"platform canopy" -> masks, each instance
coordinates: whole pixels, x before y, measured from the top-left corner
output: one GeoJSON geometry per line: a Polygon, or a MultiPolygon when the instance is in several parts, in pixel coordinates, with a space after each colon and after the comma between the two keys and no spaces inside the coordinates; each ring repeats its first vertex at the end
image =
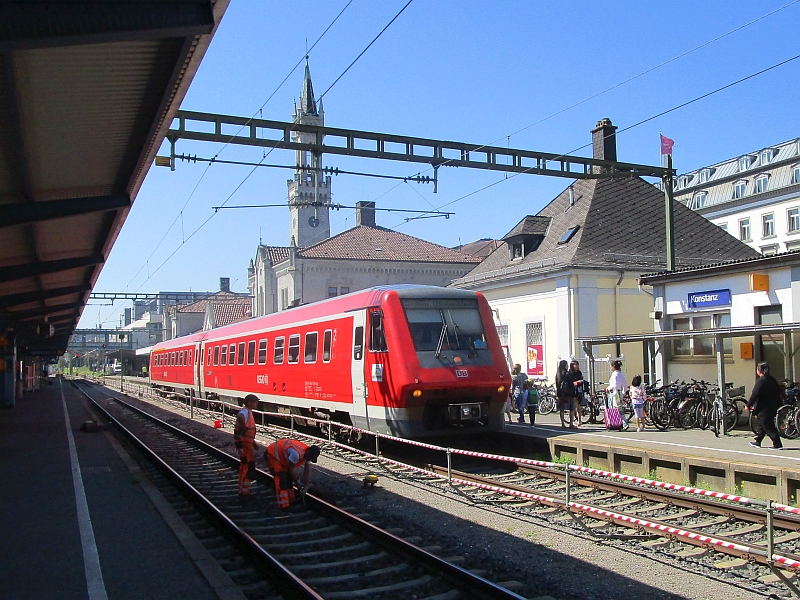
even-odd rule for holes
{"type": "Polygon", "coordinates": [[[0,1],[0,336],[14,340],[21,352],[52,355],[64,351],[104,263],[223,14],[229,0],[104,0],[0,1]]]}

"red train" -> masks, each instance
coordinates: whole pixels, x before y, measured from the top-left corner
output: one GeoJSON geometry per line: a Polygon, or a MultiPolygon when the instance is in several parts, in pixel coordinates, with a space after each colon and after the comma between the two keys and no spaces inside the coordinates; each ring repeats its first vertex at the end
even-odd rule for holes
{"type": "Polygon", "coordinates": [[[401,285],[373,288],[157,344],[152,351],[150,362],[151,385],[161,389],[195,393],[196,397],[209,400],[222,399],[241,402],[248,394],[257,396],[261,409],[332,420],[369,430],[407,438],[461,431],[468,427],[499,431],[503,425],[502,409],[508,393],[510,376],[488,303],[480,293],[428,286],[401,285]]]}

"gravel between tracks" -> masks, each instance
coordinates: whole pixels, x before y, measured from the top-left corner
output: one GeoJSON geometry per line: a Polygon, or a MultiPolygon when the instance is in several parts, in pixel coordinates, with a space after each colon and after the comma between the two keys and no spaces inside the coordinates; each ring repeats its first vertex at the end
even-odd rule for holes
{"type": "MultiPolygon", "coordinates": [[[[383,527],[402,527],[404,536],[417,535],[423,539],[421,545],[437,544],[442,547],[445,556],[464,556],[463,568],[484,570],[486,578],[500,582],[513,580],[522,583],[517,593],[529,597],[568,599],[637,598],[737,599],[764,598],[764,592],[750,592],[731,584],[678,568],[666,557],[661,561],[617,547],[617,542],[598,542],[577,531],[542,521],[538,523],[515,518],[498,507],[480,507],[452,492],[441,492],[407,479],[396,479],[382,474],[382,470],[372,470],[323,453],[315,469],[314,486],[321,497],[337,499],[339,504],[357,508],[355,512],[367,513],[383,527]],[[378,486],[372,491],[363,489],[362,479],[368,472],[375,472],[381,477],[378,486]]],[[[214,429],[210,418],[187,419],[177,408],[130,397],[131,404],[147,408],[152,413],[215,446],[235,455],[230,427],[224,430],[214,429]]],[[[259,456],[257,467],[265,468],[259,456]]]]}

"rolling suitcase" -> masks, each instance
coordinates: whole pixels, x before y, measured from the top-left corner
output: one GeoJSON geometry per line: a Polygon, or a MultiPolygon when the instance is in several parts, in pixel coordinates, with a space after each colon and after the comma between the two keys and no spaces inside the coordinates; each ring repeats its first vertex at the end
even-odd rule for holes
{"type": "Polygon", "coordinates": [[[622,416],[618,408],[607,407],[604,412],[604,416],[605,426],[607,430],[613,430],[622,431],[623,427],[623,421],[622,416]]]}

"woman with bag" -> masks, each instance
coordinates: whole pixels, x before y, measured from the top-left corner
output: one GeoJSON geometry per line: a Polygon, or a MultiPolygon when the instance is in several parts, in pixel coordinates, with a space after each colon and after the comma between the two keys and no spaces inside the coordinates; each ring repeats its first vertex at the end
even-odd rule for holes
{"type": "Polygon", "coordinates": [[[568,364],[566,360],[561,360],[558,365],[558,369],[555,380],[556,384],[557,397],[558,407],[562,428],[567,428],[574,429],[575,410],[574,406],[575,388],[573,384],[571,375],[568,368],[568,364]],[[565,423],[565,412],[569,411],[569,427],[565,423]]]}
{"type": "Polygon", "coordinates": [[[606,429],[617,429],[621,430],[627,426],[620,410],[622,403],[622,395],[628,387],[628,382],[621,370],[622,364],[620,360],[616,360],[611,362],[611,374],[607,388],[608,393],[605,414],[606,429]]]}

